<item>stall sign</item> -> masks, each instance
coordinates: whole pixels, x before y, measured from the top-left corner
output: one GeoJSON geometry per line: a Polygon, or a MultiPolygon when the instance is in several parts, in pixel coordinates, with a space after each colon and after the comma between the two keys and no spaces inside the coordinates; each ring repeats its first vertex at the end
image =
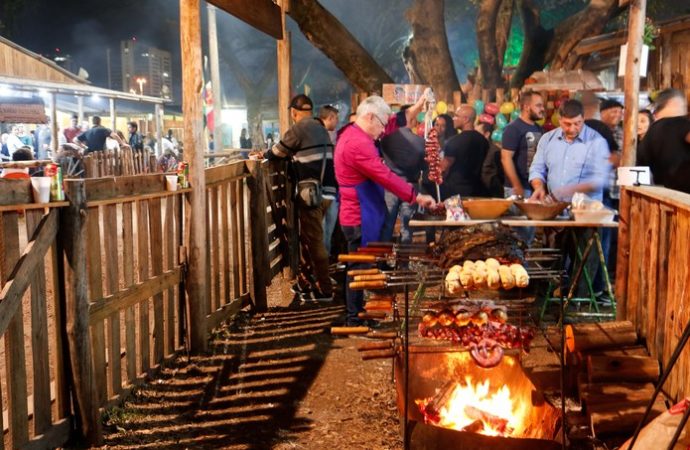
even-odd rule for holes
{"type": "Polygon", "coordinates": [[[414,104],[423,94],[428,85],[414,84],[383,84],[382,92],[382,96],[385,102],[391,104],[397,104],[401,105],[406,104],[414,104]]]}
{"type": "Polygon", "coordinates": [[[47,123],[47,119],[45,111],[45,106],[43,102],[40,98],[0,98],[0,122],[13,123],[27,123],[38,124],[47,123]]]}

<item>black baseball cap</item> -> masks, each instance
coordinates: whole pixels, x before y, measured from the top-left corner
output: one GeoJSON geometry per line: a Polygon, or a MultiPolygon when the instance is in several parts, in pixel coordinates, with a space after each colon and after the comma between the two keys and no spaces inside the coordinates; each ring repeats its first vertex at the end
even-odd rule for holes
{"type": "Polygon", "coordinates": [[[614,99],[606,99],[601,102],[600,107],[600,111],[603,111],[609,109],[619,107],[624,109],[624,105],[620,103],[620,102],[614,99]]]}
{"type": "Polygon", "coordinates": [[[304,111],[313,111],[313,103],[311,99],[307,95],[303,94],[300,94],[294,97],[291,100],[288,108],[293,108],[297,110],[304,111]]]}

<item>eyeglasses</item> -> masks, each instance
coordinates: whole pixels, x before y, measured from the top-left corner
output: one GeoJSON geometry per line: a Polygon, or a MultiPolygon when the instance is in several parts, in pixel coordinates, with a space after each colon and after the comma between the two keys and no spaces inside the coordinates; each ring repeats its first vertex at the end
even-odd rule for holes
{"type": "Polygon", "coordinates": [[[372,113],[372,116],[376,118],[381,125],[381,126],[385,128],[386,124],[383,120],[381,120],[379,116],[376,114],[372,113]]]}

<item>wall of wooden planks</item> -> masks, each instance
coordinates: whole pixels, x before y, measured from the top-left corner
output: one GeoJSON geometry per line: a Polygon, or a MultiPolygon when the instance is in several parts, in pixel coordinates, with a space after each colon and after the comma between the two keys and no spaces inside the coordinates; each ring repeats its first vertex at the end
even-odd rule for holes
{"type": "MultiPolygon", "coordinates": [[[[619,239],[616,279],[616,296],[618,300],[618,319],[631,321],[635,324],[638,335],[645,340],[651,356],[658,358],[664,368],[667,364],[690,317],[689,304],[690,296],[690,195],[660,187],[625,187],[621,195],[619,239]]],[[[690,368],[690,349],[686,346],[664,387],[665,392],[677,400],[690,394],[690,379],[686,376],[690,368]]]]}
{"type": "Polygon", "coordinates": [[[96,444],[100,438],[100,409],[120,402],[132,387],[144,381],[166,360],[182,350],[188,341],[189,327],[202,327],[206,333],[250,302],[258,309],[266,307],[265,287],[288,258],[277,253],[277,234],[268,200],[268,190],[277,198],[278,217],[285,218],[285,165],[269,166],[267,162],[241,161],[206,169],[207,217],[203,219],[209,232],[209,314],[203,324],[187,323],[183,285],[186,260],[184,210],[188,189],[166,192],[164,174],[153,174],[65,181],[72,202],[33,204],[28,180],[0,180],[0,333],[5,345],[0,351],[0,425],[6,430],[0,448],[55,448],[66,443],[75,422],[82,425],[80,432],[96,444]],[[77,402],[84,416],[75,421],[70,403],[77,402]]]}

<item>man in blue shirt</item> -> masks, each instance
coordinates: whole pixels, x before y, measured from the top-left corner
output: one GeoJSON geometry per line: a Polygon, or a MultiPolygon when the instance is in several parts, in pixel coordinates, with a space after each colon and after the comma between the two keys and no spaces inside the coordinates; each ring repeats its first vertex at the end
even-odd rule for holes
{"type": "Polygon", "coordinates": [[[545,134],[538,144],[537,151],[529,171],[529,181],[534,191],[531,198],[542,201],[548,193],[559,200],[570,201],[574,193],[579,192],[584,193],[594,199],[603,200],[603,189],[607,182],[610,169],[608,145],[601,135],[584,124],[583,106],[578,100],[567,100],[560,108],[560,127],[545,134]]]}

